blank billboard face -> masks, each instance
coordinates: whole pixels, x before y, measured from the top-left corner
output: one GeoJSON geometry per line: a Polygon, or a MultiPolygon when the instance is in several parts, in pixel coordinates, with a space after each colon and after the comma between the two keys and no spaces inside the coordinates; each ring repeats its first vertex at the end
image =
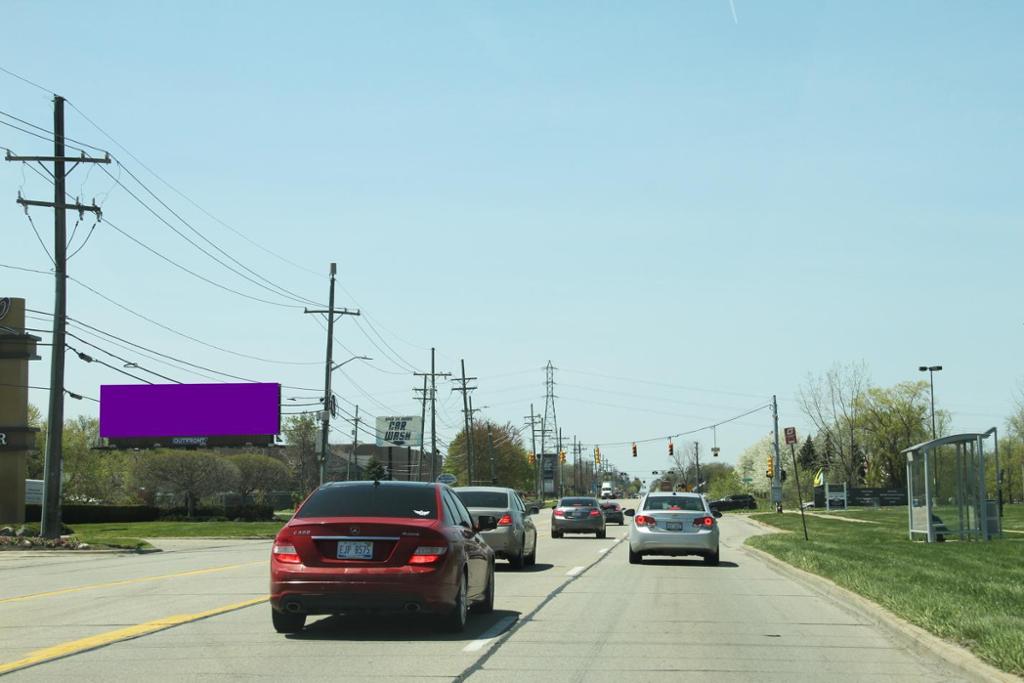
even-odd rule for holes
{"type": "Polygon", "coordinates": [[[100,389],[100,436],[109,439],[141,439],[159,437],[202,437],[275,435],[280,432],[280,385],[269,383],[239,383],[233,384],[103,385],[100,389]]]}

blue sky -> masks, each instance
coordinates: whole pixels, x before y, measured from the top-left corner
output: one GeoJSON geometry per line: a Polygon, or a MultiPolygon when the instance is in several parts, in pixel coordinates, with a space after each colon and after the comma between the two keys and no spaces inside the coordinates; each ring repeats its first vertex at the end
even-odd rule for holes
{"type": "MultiPolygon", "coordinates": [[[[362,307],[390,350],[364,322],[340,321],[339,341],[375,362],[350,364],[335,378],[335,391],[371,415],[415,413],[410,368],[425,369],[436,345],[440,370],[456,371],[460,357],[480,382],[474,401],[488,417],[521,423],[531,404],[543,411],[544,363],[557,365],[559,425],[589,444],[623,442],[690,430],[743,412],[779,394],[782,424],[807,425],[792,399],[807,376],[841,362],[865,361],[878,385],[919,378],[918,364],[940,363],[935,396],[963,431],[1003,424],[1023,375],[1020,264],[1024,52],[1019,45],[1024,9],[1019,3],[754,3],[709,1],[680,3],[309,3],[287,12],[271,3],[7,3],[0,65],[68,98],[67,135],[112,151],[125,165],[109,171],[139,194],[128,170],[209,239],[273,282],[318,302],[326,299],[328,263],[339,263],[338,305],[362,307]],[[175,193],[82,117],[82,113],[192,201],[273,253],[256,248],[175,193]],[[45,30],[58,17],[66,31],[45,30]]],[[[204,347],[141,321],[72,282],[68,315],[137,343],[224,372],[302,387],[322,387],[323,330],[299,309],[256,303],[197,281],[101,223],[69,272],[113,300],[211,344],[295,365],[254,361],[204,347]]],[[[69,192],[101,201],[108,220],[177,263],[250,295],[268,294],[187,245],[99,169],[78,168],[68,182],[69,192]]],[[[14,196],[46,197],[50,186],[21,164],[3,163],[0,174],[0,263],[47,270],[48,262],[14,196]]],[[[51,95],[0,72],[0,110],[49,128],[51,95]]],[[[44,275],[2,269],[2,294],[26,296],[34,309],[52,310],[52,281],[44,275]]],[[[717,430],[724,459],[730,461],[771,427],[766,411],[717,430]]],[[[98,397],[98,385],[128,379],[68,356],[68,388],[98,397]]],[[[619,466],[640,471],[666,466],[665,446],[653,443],[633,462],[625,445],[602,449],[619,466]]],[[[0,145],[20,153],[48,153],[46,143],[0,125],[0,145]]],[[[458,402],[444,385],[439,436],[450,440],[461,421],[458,402]]],[[[204,379],[132,356],[133,360],[185,382],[204,379]]],[[[50,212],[31,212],[45,239],[52,240],[50,212]]],[[[48,356],[32,368],[32,384],[48,382],[48,356]]],[[[95,404],[69,401],[68,411],[95,413],[95,404]]],[[[195,237],[147,197],[174,226],[195,237]]]]}

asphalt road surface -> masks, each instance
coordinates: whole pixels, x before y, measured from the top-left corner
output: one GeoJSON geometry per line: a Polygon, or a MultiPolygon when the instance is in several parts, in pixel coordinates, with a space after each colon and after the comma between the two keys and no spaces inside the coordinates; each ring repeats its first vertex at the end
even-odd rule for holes
{"type": "Polygon", "coordinates": [[[266,600],[269,541],[221,540],[155,540],[165,551],[146,555],[0,552],[0,672],[15,680],[67,681],[296,679],[301,680],[467,680],[478,683],[519,679],[558,682],[680,681],[680,672],[718,681],[959,680],[938,660],[911,652],[870,624],[779,573],[742,549],[742,539],[761,530],[737,515],[722,518],[722,566],[708,568],[698,559],[649,559],[641,567],[627,564],[626,527],[610,526],[608,539],[579,536],[550,539],[550,510],[543,510],[536,518],[540,535],[537,566],[517,573],[498,561],[495,613],[471,617],[467,632],[458,636],[439,632],[428,618],[312,618],[303,634],[285,636],[274,633],[266,600]]]}

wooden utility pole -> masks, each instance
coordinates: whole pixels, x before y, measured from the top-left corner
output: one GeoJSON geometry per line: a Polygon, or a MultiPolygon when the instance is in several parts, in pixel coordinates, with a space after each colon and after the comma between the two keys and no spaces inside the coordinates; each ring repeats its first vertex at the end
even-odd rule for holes
{"type": "Polygon", "coordinates": [[[66,297],[67,265],[66,210],[75,210],[82,216],[86,212],[94,213],[99,221],[102,215],[101,208],[94,204],[68,203],[66,193],[66,161],[73,162],[72,170],[80,163],[111,163],[109,153],[102,158],[88,158],[83,151],[80,157],[66,158],[64,127],[64,97],[54,96],[54,153],[53,157],[39,156],[14,156],[7,152],[6,161],[53,162],[54,200],[50,202],[23,199],[19,192],[17,203],[22,205],[27,215],[30,206],[54,208],[54,242],[55,296],[51,354],[51,371],[44,466],[44,483],[41,522],[41,536],[48,538],[58,538],[61,532],[61,482],[64,411],[64,385],[67,301],[66,297]]]}
{"type": "Polygon", "coordinates": [[[333,396],[331,388],[332,373],[335,368],[333,364],[333,336],[334,324],[336,316],[352,315],[359,316],[360,310],[350,310],[346,308],[336,309],[334,305],[335,293],[336,263],[332,262],[330,268],[329,306],[327,310],[315,309],[304,309],[305,314],[324,314],[327,319],[327,337],[325,375],[324,406],[321,416],[322,420],[321,451],[319,462],[319,481],[322,486],[324,482],[326,466],[329,453],[329,430],[333,396]]]}
{"type": "Polygon", "coordinates": [[[461,359],[461,378],[457,378],[452,381],[460,383],[460,386],[453,387],[451,391],[459,391],[462,395],[464,408],[465,438],[464,448],[465,448],[467,467],[467,475],[469,479],[469,485],[473,485],[474,469],[475,460],[474,455],[474,444],[473,431],[471,428],[472,420],[469,405],[470,398],[468,393],[478,387],[469,387],[469,382],[478,378],[474,377],[467,377],[466,375],[464,359],[461,359]]]}
{"type": "Polygon", "coordinates": [[[412,373],[416,376],[420,376],[429,377],[430,381],[431,427],[431,435],[432,439],[430,461],[430,481],[435,481],[438,475],[437,470],[436,422],[436,377],[450,377],[452,373],[440,373],[436,372],[436,350],[433,346],[431,349],[431,369],[430,373],[412,373]]]}

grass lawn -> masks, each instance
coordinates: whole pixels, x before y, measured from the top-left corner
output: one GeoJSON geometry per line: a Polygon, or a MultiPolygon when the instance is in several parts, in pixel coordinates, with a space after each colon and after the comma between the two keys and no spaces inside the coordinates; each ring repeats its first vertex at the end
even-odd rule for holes
{"type": "Polygon", "coordinates": [[[142,538],[197,538],[201,537],[224,538],[263,538],[272,539],[283,525],[284,521],[261,522],[204,521],[198,522],[180,522],[154,521],[152,522],[77,524],[70,526],[78,539],[92,545],[101,545],[117,547],[139,548],[149,546],[142,538]]]}
{"type": "MultiPolygon", "coordinates": [[[[747,543],[802,569],[828,578],[847,589],[869,598],[903,618],[944,639],[963,645],[997,668],[1024,676],[1024,534],[1007,534],[1006,539],[986,543],[953,541],[931,544],[908,541],[906,508],[884,509],[856,509],[831,515],[872,521],[877,524],[859,524],[813,516],[806,517],[810,542],[804,542],[799,514],[760,514],[757,520],[794,533],[751,537],[747,543]]],[[[1007,528],[1024,528],[1024,506],[1006,506],[1007,528]]]]}

